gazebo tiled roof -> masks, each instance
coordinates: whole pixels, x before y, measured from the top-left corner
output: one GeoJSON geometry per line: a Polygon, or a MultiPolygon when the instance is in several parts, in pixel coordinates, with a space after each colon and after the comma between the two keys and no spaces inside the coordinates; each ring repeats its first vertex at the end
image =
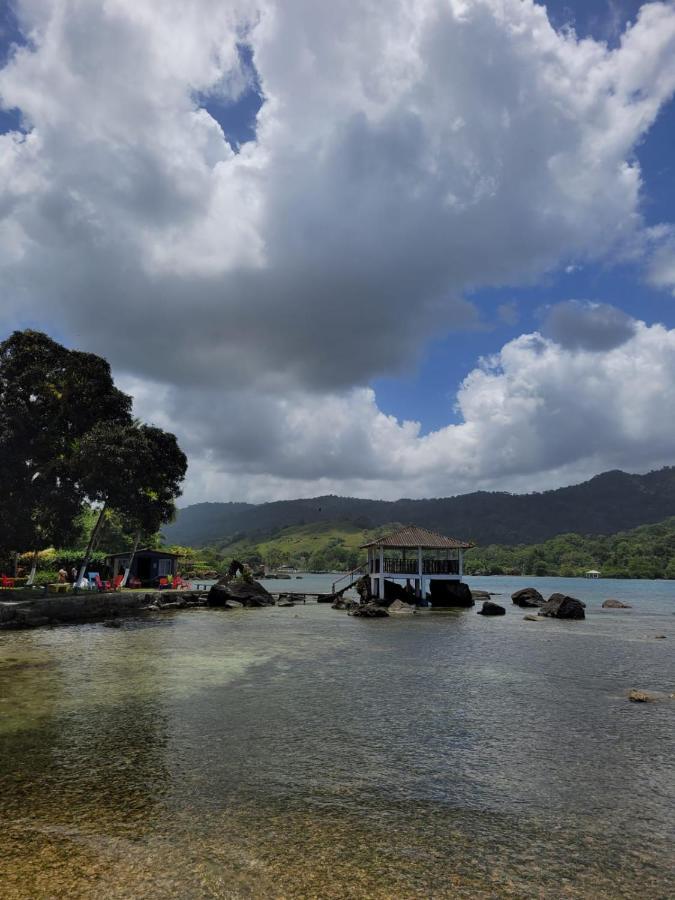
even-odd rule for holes
{"type": "Polygon", "coordinates": [[[407,526],[363,545],[361,549],[371,547],[411,548],[438,549],[469,549],[474,546],[472,543],[455,539],[415,526],[407,526]]]}

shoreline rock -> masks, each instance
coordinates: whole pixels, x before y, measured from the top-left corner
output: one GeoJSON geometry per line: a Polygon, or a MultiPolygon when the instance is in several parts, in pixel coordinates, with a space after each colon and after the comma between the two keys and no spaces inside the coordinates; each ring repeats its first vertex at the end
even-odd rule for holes
{"type": "Polygon", "coordinates": [[[602,603],[601,608],[606,609],[630,609],[633,607],[629,604],[626,604],[614,598],[608,598],[602,603]]]}
{"type": "Polygon", "coordinates": [[[530,587],[526,587],[514,592],[511,596],[513,603],[522,608],[530,608],[541,607],[546,602],[541,594],[536,588],[530,587]]]}
{"type": "Polygon", "coordinates": [[[232,603],[236,603],[248,608],[258,608],[274,605],[274,598],[258,581],[226,582],[224,579],[211,587],[208,596],[208,606],[219,608],[233,608],[232,603]]]}

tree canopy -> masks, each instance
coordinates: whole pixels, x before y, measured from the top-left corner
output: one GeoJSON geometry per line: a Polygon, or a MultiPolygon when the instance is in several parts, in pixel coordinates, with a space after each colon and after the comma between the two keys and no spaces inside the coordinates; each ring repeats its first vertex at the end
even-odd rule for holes
{"type": "Polygon", "coordinates": [[[0,344],[0,467],[4,475],[0,502],[0,553],[5,556],[11,551],[34,550],[71,544],[78,532],[78,517],[86,501],[106,501],[143,532],[153,531],[170,518],[188,464],[173,435],[132,420],[132,398],[115,387],[108,362],[97,355],[67,349],[40,331],[17,331],[0,344]]]}

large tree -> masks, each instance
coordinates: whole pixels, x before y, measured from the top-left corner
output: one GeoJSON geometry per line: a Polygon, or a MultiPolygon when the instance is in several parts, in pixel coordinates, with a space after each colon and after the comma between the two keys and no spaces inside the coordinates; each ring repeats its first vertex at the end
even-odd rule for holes
{"type": "Polygon", "coordinates": [[[85,570],[106,510],[113,508],[138,535],[157,532],[160,525],[172,519],[175,509],[174,504],[187,468],[187,460],[177,443],[175,436],[158,428],[133,422],[122,427],[101,423],[89,431],[78,443],[74,464],[78,479],[89,500],[101,504],[98,520],[91,534],[80,573],[81,578],[85,570]]]}
{"type": "Polygon", "coordinates": [[[114,386],[108,363],[96,355],[68,350],[44,334],[32,331],[17,332],[0,344],[0,468],[3,473],[3,487],[0,499],[0,552],[68,545],[78,530],[78,516],[85,500],[100,505],[99,525],[105,508],[113,508],[139,534],[154,532],[173,515],[174,503],[188,464],[173,435],[133,421],[131,414],[132,399],[114,386]]]}
{"type": "Polygon", "coordinates": [[[0,502],[0,547],[4,550],[39,549],[52,545],[66,545],[76,532],[75,520],[84,496],[72,467],[73,454],[79,439],[99,422],[121,425],[131,422],[131,399],[114,386],[108,362],[96,355],[67,349],[42,333],[28,330],[14,333],[0,344],[0,468],[3,473],[3,487],[0,502]]]}

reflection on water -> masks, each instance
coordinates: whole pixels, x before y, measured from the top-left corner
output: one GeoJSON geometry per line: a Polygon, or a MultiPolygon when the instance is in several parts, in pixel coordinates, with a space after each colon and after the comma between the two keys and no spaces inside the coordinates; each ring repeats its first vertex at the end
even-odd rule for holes
{"type": "Polygon", "coordinates": [[[672,604],[660,594],[639,605],[640,584],[633,586],[634,611],[602,614],[591,596],[586,622],[529,624],[513,606],[501,620],[484,619],[471,610],[380,621],[355,620],[321,605],[232,612],[202,610],[125,621],[119,630],[97,625],[0,634],[0,871],[3,897],[505,897],[664,898],[673,895],[672,855],[675,700],[641,706],[626,701],[628,688],[674,691],[672,604]]]}

